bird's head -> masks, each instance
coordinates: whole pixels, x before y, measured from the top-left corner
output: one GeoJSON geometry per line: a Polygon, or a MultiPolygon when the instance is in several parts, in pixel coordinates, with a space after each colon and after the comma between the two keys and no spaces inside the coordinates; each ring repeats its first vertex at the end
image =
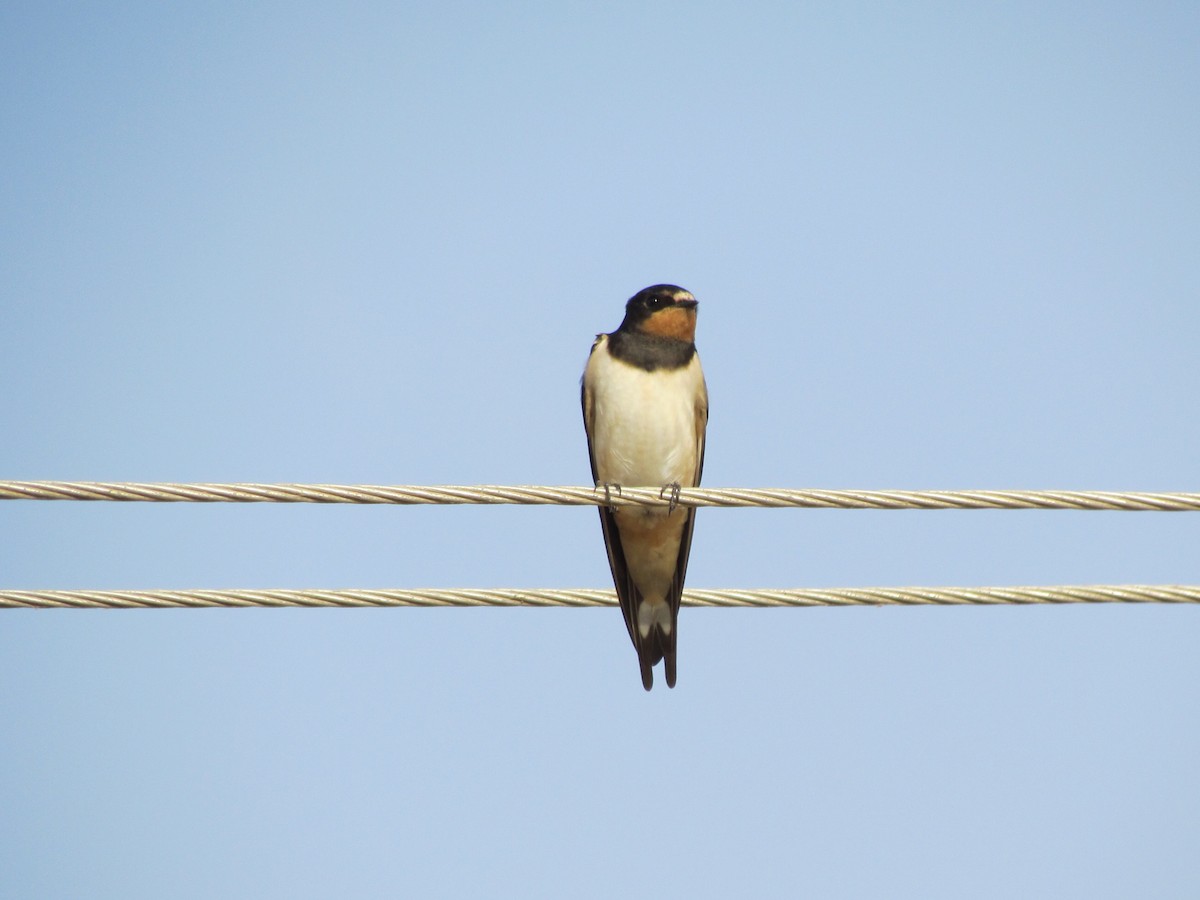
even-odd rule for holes
{"type": "Polygon", "coordinates": [[[641,290],[627,302],[625,318],[621,326],[622,330],[639,332],[657,337],[691,343],[695,337],[696,319],[698,302],[691,293],[675,285],[659,284],[641,290]]]}

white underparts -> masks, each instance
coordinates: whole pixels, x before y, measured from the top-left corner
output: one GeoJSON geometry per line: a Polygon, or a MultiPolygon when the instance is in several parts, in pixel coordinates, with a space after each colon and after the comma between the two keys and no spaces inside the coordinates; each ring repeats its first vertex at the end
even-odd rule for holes
{"type": "Polygon", "coordinates": [[[591,394],[594,427],[592,438],[599,482],[632,486],[658,486],[677,483],[683,486],[694,486],[698,462],[697,407],[704,395],[704,383],[697,355],[682,369],[647,371],[614,358],[600,346],[590,357],[586,378],[591,394]]]}
{"type": "MultiPolygon", "coordinates": [[[[682,368],[649,371],[612,357],[602,337],[589,359],[584,378],[590,428],[590,439],[598,484],[645,487],[696,486],[700,462],[707,397],[698,355],[682,368]]],[[[614,511],[628,573],[642,597],[636,625],[644,638],[654,624],[669,634],[671,626],[668,599],[676,572],[688,511],[683,508],[622,507],[614,511]]]]}

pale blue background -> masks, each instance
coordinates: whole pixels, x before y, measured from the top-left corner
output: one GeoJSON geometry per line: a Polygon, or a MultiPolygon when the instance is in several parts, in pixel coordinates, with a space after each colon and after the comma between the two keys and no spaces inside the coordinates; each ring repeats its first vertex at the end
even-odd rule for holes
{"type": "MultiPolygon", "coordinates": [[[[592,335],[617,326],[626,297],[654,281],[679,282],[701,299],[699,341],[712,395],[706,483],[718,487],[1200,489],[1197,349],[1200,321],[1200,10],[1193,3],[967,4],[37,4],[0,8],[0,478],[580,484],[589,479],[577,384],[592,335]]],[[[634,654],[616,610],[0,612],[0,896],[23,898],[530,896],[1194,898],[1200,894],[1200,609],[1148,607],[731,611],[684,610],[677,690],[641,691],[634,654]]],[[[0,503],[0,588],[609,586],[596,512],[585,508],[390,508],[0,503]]],[[[704,510],[698,520],[689,582],[696,587],[1199,582],[1200,515],[704,510]]]]}

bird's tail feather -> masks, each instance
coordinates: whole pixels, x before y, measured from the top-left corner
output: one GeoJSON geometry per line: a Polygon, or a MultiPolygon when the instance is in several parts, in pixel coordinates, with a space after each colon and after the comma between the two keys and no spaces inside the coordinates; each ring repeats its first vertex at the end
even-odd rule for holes
{"type": "Polygon", "coordinates": [[[662,629],[656,625],[651,627],[647,635],[634,640],[638,654],[643,686],[647,691],[651,690],[653,683],[652,667],[665,659],[665,678],[668,688],[674,688],[676,681],[676,643],[674,637],[674,628],[670,635],[664,633],[662,629]]]}

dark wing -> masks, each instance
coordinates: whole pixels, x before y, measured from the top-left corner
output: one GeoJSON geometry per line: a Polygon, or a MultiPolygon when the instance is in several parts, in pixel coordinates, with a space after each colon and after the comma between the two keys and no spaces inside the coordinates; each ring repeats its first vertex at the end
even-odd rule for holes
{"type": "MultiPolygon", "coordinates": [[[[696,508],[691,506],[687,511],[675,572],[667,599],[670,606],[671,628],[666,647],[662,648],[662,656],[665,660],[665,676],[668,687],[674,687],[676,682],[676,651],[678,631],[678,615],[690,552],[696,508]]],[[[693,486],[699,486],[703,470],[708,406],[706,388],[697,402],[695,422],[697,445],[697,466],[693,486]]]]}
{"type": "MultiPolygon", "coordinates": [[[[646,690],[650,690],[653,683],[652,667],[663,657],[661,649],[655,655],[653,646],[645,646],[636,627],[636,611],[642,600],[641,595],[630,576],[624,554],[619,531],[612,508],[599,505],[598,509],[610,567],[618,599],[631,640],[638,655],[643,685],[646,690]]],[[[585,375],[581,383],[581,403],[588,444],[589,458],[594,484],[600,485],[592,439],[594,425],[592,404],[585,375]]],[[[596,350],[603,336],[599,336],[593,345],[592,352],[596,350]]],[[[687,531],[690,539],[690,523],[687,531]]]]}
{"type": "Polygon", "coordinates": [[[609,507],[598,507],[611,570],[619,602],[630,637],[638,656],[642,682],[645,689],[650,690],[653,684],[652,666],[663,658],[663,651],[657,638],[659,631],[654,628],[646,639],[642,638],[636,626],[636,612],[642,601],[642,597],[629,574],[618,529],[613,511],[609,507]]]}

